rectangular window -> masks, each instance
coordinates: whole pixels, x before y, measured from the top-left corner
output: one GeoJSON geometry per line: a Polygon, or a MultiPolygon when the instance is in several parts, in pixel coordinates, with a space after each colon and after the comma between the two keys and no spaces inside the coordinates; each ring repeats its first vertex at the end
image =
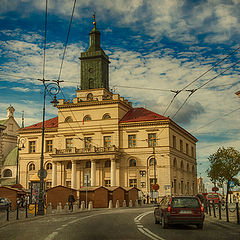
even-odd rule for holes
{"type": "Polygon", "coordinates": [[[178,180],[174,179],[173,190],[175,194],[177,191],[177,181],[178,180]]]}
{"type": "Polygon", "coordinates": [[[173,136],[173,148],[176,148],[176,136],[173,136]]]}
{"type": "Polygon", "coordinates": [[[35,153],[36,151],[36,141],[29,141],[29,153],[35,153]]]}
{"type": "Polygon", "coordinates": [[[139,172],[141,177],[145,177],[146,175],[146,171],[144,170],[140,170],[140,172],[139,172]]]}
{"type": "Polygon", "coordinates": [[[191,156],[194,157],[194,149],[195,148],[191,147],[191,156]]]}
{"type": "Polygon", "coordinates": [[[183,142],[184,141],[180,140],[180,150],[182,153],[183,149],[183,142]]]}
{"type": "Polygon", "coordinates": [[[186,153],[188,156],[189,152],[189,146],[186,142],[186,153]]]}
{"type": "Polygon", "coordinates": [[[156,133],[150,133],[152,134],[148,134],[148,147],[155,147],[156,145],[156,133]]]}
{"type": "Polygon", "coordinates": [[[110,187],[111,185],[111,184],[110,180],[105,180],[105,185],[106,187],[110,187]]]}
{"type": "Polygon", "coordinates": [[[106,148],[110,148],[111,146],[111,136],[104,136],[104,147],[106,148]]]}
{"type": "Polygon", "coordinates": [[[66,149],[71,149],[73,146],[73,139],[72,138],[68,138],[67,140],[66,138],[66,149]]]}
{"type": "Polygon", "coordinates": [[[129,187],[137,187],[137,179],[129,179],[129,187]]]}
{"type": "Polygon", "coordinates": [[[50,182],[46,182],[46,189],[52,188],[51,187],[52,183],[50,182]]]}
{"type": "Polygon", "coordinates": [[[91,142],[92,144],[92,137],[84,137],[84,145],[85,149],[91,149],[92,146],[91,142]]]}
{"type": "Polygon", "coordinates": [[[129,148],[133,148],[136,147],[136,135],[128,135],[128,146],[129,148]]]}
{"type": "Polygon", "coordinates": [[[46,152],[52,152],[53,144],[52,145],[52,140],[46,140],[46,152]]]}
{"type": "Polygon", "coordinates": [[[71,188],[71,181],[66,181],[66,187],[71,188]]]}
{"type": "Polygon", "coordinates": [[[141,188],[145,188],[146,187],[146,183],[145,182],[141,182],[141,188]]]}

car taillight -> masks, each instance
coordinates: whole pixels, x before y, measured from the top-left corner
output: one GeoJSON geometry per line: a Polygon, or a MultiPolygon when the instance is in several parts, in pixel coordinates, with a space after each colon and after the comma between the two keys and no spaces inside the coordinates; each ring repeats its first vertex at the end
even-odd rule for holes
{"type": "Polygon", "coordinates": [[[201,212],[204,212],[204,208],[205,207],[201,206],[201,212]]]}
{"type": "Polygon", "coordinates": [[[172,211],[171,210],[171,206],[168,206],[167,211],[168,212],[172,211]]]}

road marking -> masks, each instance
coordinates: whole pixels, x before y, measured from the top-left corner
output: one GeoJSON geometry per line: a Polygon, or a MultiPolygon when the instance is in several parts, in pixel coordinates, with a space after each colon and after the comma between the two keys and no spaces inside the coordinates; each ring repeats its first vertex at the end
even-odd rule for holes
{"type": "Polygon", "coordinates": [[[50,240],[54,239],[54,238],[58,233],[59,232],[54,232],[50,234],[50,236],[49,234],[47,238],[44,239],[46,240],[50,240]]]}
{"type": "Polygon", "coordinates": [[[138,230],[143,234],[148,237],[154,240],[165,240],[165,239],[155,234],[148,229],[143,227],[143,226],[140,222],[141,219],[147,215],[153,212],[154,211],[148,211],[150,212],[146,212],[141,214],[134,218],[134,221],[137,226],[138,230]]]}

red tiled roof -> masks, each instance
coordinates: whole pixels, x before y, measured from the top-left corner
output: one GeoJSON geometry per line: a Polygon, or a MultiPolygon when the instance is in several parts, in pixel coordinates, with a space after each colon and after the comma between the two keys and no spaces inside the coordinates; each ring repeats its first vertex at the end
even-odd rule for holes
{"type": "MultiPolygon", "coordinates": [[[[47,128],[54,128],[58,127],[58,117],[56,117],[45,121],[44,123],[44,127],[47,128]]],[[[41,123],[37,123],[33,125],[20,129],[21,130],[36,129],[41,129],[42,127],[43,122],[39,122],[41,123]]]]}
{"type": "Polygon", "coordinates": [[[158,114],[144,108],[134,108],[130,110],[129,110],[120,121],[120,123],[134,122],[147,121],[161,120],[165,120],[169,119],[168,117],[164,117],[164,116],[158,114]]]}

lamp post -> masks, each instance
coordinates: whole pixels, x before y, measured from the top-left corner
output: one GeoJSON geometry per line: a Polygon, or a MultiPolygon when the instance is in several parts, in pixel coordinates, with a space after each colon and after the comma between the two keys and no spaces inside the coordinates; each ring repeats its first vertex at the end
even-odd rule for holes
{"type": "Polygon", "coordinates": [[[17,162],[16,177],[16,184],[20,183],[19,182],[19,152],[20,150],[25,148],[24,143],[26,142],[26,138],[22,137],[19,137],[17,143],[17,162]]]}
{"type": "Polygon", "coordinates": [[[43,100],[43,114],[42,131],[42,135],[41,152],[40,165],[40,169],[38,172],[38,176],[40,180],[39,196],[38,203],[38,210],[37,215],[44,215],[44,177],[45,179],[47,175],[47,171],[44,168],[44,145],[45,121],[45,113],[46,97],[47,91],[50,96],[54,96],[52,102],[53,106],[57,106],[58,102],[56,98],[56,95],[59,93],[60,89],[59,82],[61,81],[53,81],[52,83],[46,84],[45,82],[49,81],[51,80],[39,79],[38,80],[43,82],[44,89],[43,100]]]}

